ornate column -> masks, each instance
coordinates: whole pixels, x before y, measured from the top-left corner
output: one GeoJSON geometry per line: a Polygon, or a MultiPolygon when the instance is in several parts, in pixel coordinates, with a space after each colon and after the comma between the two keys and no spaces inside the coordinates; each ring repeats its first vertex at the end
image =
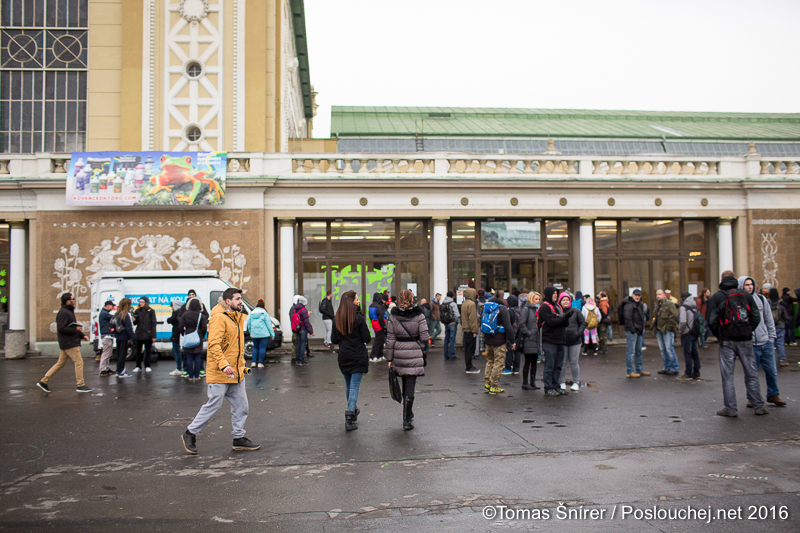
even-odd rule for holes
{"type": "Polygon", "coordinates": [[[593,234],[593,223],[595,219],[586,217],[579,220],[579,238],[580,254],[579,258],[580,270],[580,277],[578,289],[585,295],[591,295],[594,300],[595,295],[594,288],[594,262],[593,253],[594,249],[593,234]]]}
{"type": "Polygon", "coordinates": [[[444,296],[448,290],[448,258],[447,219],[433,219],[433,243],[434,249],[433,258],[434,268],[433,270],[434,276],[431,296],[440,293],[444,296]]]}
{"type": "Polygon", "coordinates": [[[721,273],[726,270],[734,270],[733,242],[732,233],[732,218],[728,217],[721,217],[718,223],[718,255],[719,269],[717,279],[721,279],[721,273]]]}
{"type": "Polygon", "coordinates": [[[285,335],[291,335],[291,322],[289,316],[289,310],[293,304],[293,298],[295,294],[295,236],[294,232],[295,218],[279,218],[279,233],[280,243],[279,254],[280,266],[279,277],[280,275],[279,315],[282,329],[285,335]]]}
{"type": "Polygon", "coordinates": [[[26,236],[27,224],[25,220],[8,221],[10,225],[10,247],[9,285],[8,294],[9,327],[5,337],[5,358],[10,359],[23,358],[26,353],[26,318],[27,314],[26,307],[28,292],[26,281],[26,236]]]}

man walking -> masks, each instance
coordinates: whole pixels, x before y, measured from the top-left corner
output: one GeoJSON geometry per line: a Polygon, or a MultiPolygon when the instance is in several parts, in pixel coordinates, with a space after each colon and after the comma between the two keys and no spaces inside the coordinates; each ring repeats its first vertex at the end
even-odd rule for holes
{"type": "Polygon", "coordinates": [[[642,356],[642,345],[646,319],[644,308],[642,301],[641,289],[635,289],[630,296],[624,299],[621,316],[623,319],[626,337],[627,350],[626,353],[626,369],[628,378],[638,378],[642,376],[651,376],[650,372],[643,371],[642,356]]]}
{"type": "Polygon", "coordinates": [[[656,313],[656,320],[654,326],[659,347],[661,352],[663,363],[663,368],[657,373],[664,375],[677,375],[680,368],[677,359],[674,347],[674,340],[677,329],[679,314],[677,308],[665,291],[659,289],[656,293],[657,304],[656,313]]]}
{"type": "Polygon", "coordinates": [[[481,325],[483,331],[487,350],[486,357],[485,380],[485,391],[492,395],[506,392],[498,386],[501,373],[505,363],[508,345],[515,349],[513,330],[508,311],[502,299],[503,291],[497,291],[494,298],[485,303],[481,325]]]}
{"type": "Polygon", "coordinates": [[[74,313],[75,299],[71,293],[66,293],[61,296],[61,307],[56,316],[57,337],[60,350],[58,361],[49,369],[45,375],[37,384],[40,389],[47,393],[51,392],[48,384],[53,375],[65,365],[68,359],[72,360],[75,366],[75,373],[77,385],[76,391],[80,393],[87,393],[93,390],[85,385],[83,374],[83,362],[80,351],[81,340],[89,342],[89,338],[84,335],[82,326],[76,322],[74,313]]]}
{"type": "Polygon", "coordinates": [[[440,305],[440,320],[445,329],[444,356],[445,360],[456,360],[455,349],[457,329],[460,318],[460,314],[457,305],[453,300],[454,292],[448,291],[446,296],[442,301],[440,305]]]}
{"type": "Polygon", "coordinates": [[[430,302],[431,312],[431,321],[433,329],[429,330],[431,333],[430,342],[433,346],[434,340],[442,333],[442,325],[440,319],[440,308],[441,294],[436,292],[434,299],[430,302]]]}
{"type": "Polygon", "coordinates": [[[233,442],[232,449],[239,451],[252,451],[261,448],[245,437],[244,425],[249,412],[249,407],[245,385],[245,358],[244,317],[242,313],[242,303],[241,290],[230,287],[223,294],[223,303],[219,303],[212,309],[208,326],[207,385],[208,401],[202,407],[181,438],[185,450],[190,454],[197,454],[196,437],[222,406],[223,400],[227,398],[231,406],[233,442]]]}
{"type": "Polygon", "coordinates": [[[329,292],[321,301],[319,305],[319,311],[322,317],[325,330],[324,343],[326,347],[330,348],[331,344],[331,336],[333,320],[335,315],[332,303],[332,293],[329,292]]]}
{"type": "Polygon", "coordinates": [[[719,341],[719,349],[718,353],[723,391],[724,408],[715,413],[720,416],[737,417],[738,413],[733,379],[736,358],[738,357],[744,370],[747,394],[755,410],[756,415],[768,415],[761,396],[756,364],[753,352],[752,336],[761,321],[761,316],[753,296],[745,291],[739,289],[737,279],[732,271],[726,270],[722,274],[718,292],[711,297],[708,303],[708,326],[719,341]]]}
{"type": "Polygon", "coordinates": [[[465,359],[466,373],[480,373],[480,370],[474,367],[472,363],[473,357],[475,353],[477,337],[480,327],[477,311],[477,291],[472,288],[467,288],[464,292],[464,302],[462,305],[462,318],[463,340],[464,355],[465,359]]]}
{"type": "Polygon", "coordinates": [[[116,373],[111,368],[110,363],[110,359],[113,348],[114,337],[111,330],[110,323],[113,316],[111,313],[114,307],[113,301],[107,300],[100,312],[98,320],[102,346],[102,350],[100,362],[100,377],[106,377],[116,373]]]}
{"type": "MultiPolygon", "coordinates": [[[[752,336],[753,348],[756,370],[760,365],[765,373],[767,388],[767,402],[780,407],[786,407],[786,402],[780,399],[777,378],[777,371],[774,345],[777,336],[775,327],[775,323],[769,300],[759,293],[754,278],[748,276],[738,277],[739,288],[752,295],[761,316],[761,321],[752,336]]],[[[748,408],[753,406],[752,400],[748,397],[748,408]]]]}

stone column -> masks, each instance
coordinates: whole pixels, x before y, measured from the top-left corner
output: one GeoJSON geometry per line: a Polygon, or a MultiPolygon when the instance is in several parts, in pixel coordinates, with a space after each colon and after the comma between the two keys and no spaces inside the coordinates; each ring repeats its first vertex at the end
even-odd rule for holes
{"type": "Polygon", "coordinates": [[[433,219],[433,241],[434,251],[433,255],[434,271],[432,298],[438,292],[444,296],[449,289],[448,278],[448,251],[447,228],[447,219],[433,219]]]}
{"type": "Polygon", "coordinates": [[[10,221],[10,257],[8,295],[9,326],[5,338],[5,357],[9,359],[23,358],[26,353],[26,304],[27,300],[26,271],[26,221],[10,221]]]}
{"type": "Polygon", "coordinates": [[[593,253],[594,249],[593,234],[593,226],[594,218],[581,218],[579,222],[579,232],[580,252],[579,256],[580,270],[580,277],[578,289],[585,295],[591,295],[594,300],[595,295],[594,288],[594,262],[593,253]]]}
{"type": "Polygon", "coordinates": [[[294,229],[295,219],[291,218],[279,218],[280,234],[279,232],[280,244],[279,254],[280,262],[280,277],[279,314],[282,330],[285,336],[291,336],[291,322],[289,316],[289,311],[293,303],[293,298],[295,294],[295,238],[294,229]]]}
{"type": "Polygon", "coordinates": [[[734,264],[732,229],[731,223],[732,219],[729,217],[721,217],[718,223],[718,255],[719,269],[717,279],[721,279],[721,273],[726,270],[734,270],[734,264]]]}

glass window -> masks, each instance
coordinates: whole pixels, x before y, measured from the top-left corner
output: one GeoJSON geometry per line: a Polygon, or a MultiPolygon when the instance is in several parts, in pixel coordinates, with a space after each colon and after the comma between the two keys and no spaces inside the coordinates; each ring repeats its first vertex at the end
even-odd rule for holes
{"type": "Polygon", "coordinates": [[[497,222],[481,222],[481,249],[537,249],[541,247],[541,222],[507,221],[501,221],[497,222]]]}
{"type": "Polygon", "coordinates": [[[696,298],[700,290],[702,290],[706,285],[706,262],[704,258],[697,256],[688,258],[685,265],[686,270],[685,274],[687,282],[687,291],[691,293],[696,298]]]}
{"type": "Polygon", "coordinates": [[[547,260],[547,285],[552,285],[560,289],[569,287],[569,260],[547,260]]]}
{"type": "Polygon", "coordinates": [[[331,222],[331,247],[332,251],[351,252],[374,251],[395,251],[395,223],[382,221],[358,221],[348,222],[331,222]]]}
{"type": "Polygon", "coordinates": [[[673,259],[669,260],[653,260],[654,291],[670,289],[673,297],[679,299],[681,291],[680,282],[680,268],[678,259],[673,259]]]}
{"type": "Polygon", "coordinates": [[[617,221],[599,220],[594,222],[595,228],[595,250],[616,250],[617,246],[617,221]]]}
{"type": "Polygon", "coordinates": [[[684,221],[684,247],[691,249],[704,249],[705,245],[705,225],[704,221],[693,220],[684,221]]]}
{"type": "Polygon", "coordinates": [[[536,261],[533,259],[512,259],[511,266],[511,290],[516,289],[523,293],[523,289],[530,290],[537,290],[536,277],[536,261]]]}
{"type": "Polygon", "coordinates": [[[362,292],[362,268],[360,263],[352,262],[334,262],[331,266],[330,274],[334,309],[338,309],[339,302],[342,294],[348,291],[355,291],[360,298],[364,309],[371,304],[371,296],[368,300],[362,292]]]}
{"type": "Polygon", "coordinates": [[[607,260],[596,260],[595,269],[595,290],[598,294],[604,290],[608,296],[608,300],[612,310],[615,309],[619,299],[617,292],[617,259],[607,260]]]}
{"type": "Polygon", "coordinates": [[[568,250],[569,243],[568,236],[568,225],[567,221],[546,221],[547,245],[547,250],[568,250]]]}
{"type": "Polygon", "coordinates": [[[475,260],[453,260],[453,270],[454,278],[452,284],[454,291],[464,286],[475,288],[475,260]]]}
{"type": "Polygon", "coordinates": [[[452,229],[452,249],[455,251],[473,251],[476,249],[475,242],[475,227],[476,223],[473,221],[454,221],[451,223],[452,229]]]}
{"type": "Polygon", "coordinates": [[[307,298],[308,302],[307,308],[309,312],[310,320],[315,332],[325,332],[321,314],[318,312],[320,301],[326,296],[326,267],[324,263],[312,262],[303,262],[303,286],[300,293],[307,298]]]}
{"type": "Polygon", "coordinates": [[[489,291],[494,291],[500,289],[509,292],[509,260],[499,260],[495,261],[487,260],[481,260],[481,287],[489,291]]]}
{"type": "Polygon", "coordinates": [[[419,261],[403,261],[400,265],[399,273],[400,277],[400,290],[410,290],[416,298],[426,297],[426,287],[423,286],[426,279],[423,262],[419,261]]]}
{"type": "Polygon", "coordinates": [[[621,232],[622,248],[632,250],[640,250],[644,249],[651,250],[675,249],[679,248],[679,225],[678,221],[666,220],[644,221],[624,220],[620,222],[622,227],[621,232]]]}
{"type": "Polygon", "coordinates": [[[642,291],[642,301],[651,306],[652,304],[650,291],[649,260],[622,260],[621,265],[621,276],[623,293],[618,296],[621,298],[628,296],[636,287],[642,291]]]}
{"type": "Polygon", "coordinates": [[[302,252],[325,252],[327,247],[327,222],[312,222],[302,222],[302,252]]]}
{"type": "Polygon", "coordinates": [[[425,249],[426,239],[423,231],[424,227],[423,222],[415,221],[400,221],[400,250],[409,251],[421,251],[425,249]]]}

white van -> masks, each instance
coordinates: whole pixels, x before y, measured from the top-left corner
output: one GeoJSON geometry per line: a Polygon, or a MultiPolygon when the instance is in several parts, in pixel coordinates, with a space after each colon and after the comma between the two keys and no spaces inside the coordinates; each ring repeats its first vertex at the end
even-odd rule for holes
{"type": "MultiPolygon", "coordinates": [[[[139,299],[143,296],[148,296],[150,307],[157,313],[157,339],[154,345],[154,352],[163,352],[165,356],[171,357],[171,348],[172,325],[166,322],[173,312],[172,302],[176,300],[182,304],[186,301],[189,290],[194,290],[201,301],[209,311],[216,305],[223,292],[230,287],[228,283],[220,279],[216,270],[205,270],[203,271],[178,271],[122,272],[118,271],[101,273],[98,280],[90,283],[91,297],[91,324],[90,339],[97,350],[99,346],[99,314],[104,303],[110,300],[117,304],[124,298],[131,298],[133,310],[138,306],[139,299]]],[[[281,345],[282,337],[278,320],[273,317],[272,322],[277,336],[268,344],[268,351],[281,345]]],[[[252,344],[245,323],[246,349],[246,356],[251,358],[252,344]]],[[[243,296],[244,312],[249,314],[255,306],[243,296]]]]}

